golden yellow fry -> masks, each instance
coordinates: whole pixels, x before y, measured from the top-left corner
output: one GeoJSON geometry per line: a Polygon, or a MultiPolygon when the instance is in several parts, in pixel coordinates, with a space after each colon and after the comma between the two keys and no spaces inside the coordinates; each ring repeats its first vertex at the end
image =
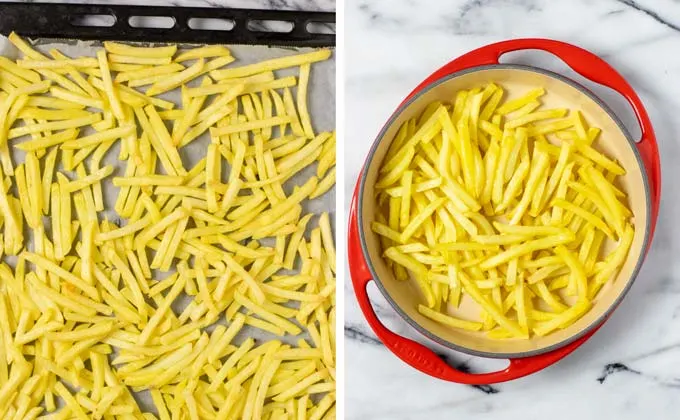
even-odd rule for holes
{"type": "Polygon", "coordinates": [[[118,139],[127,136],[135,130],[135,127],[131,125],[125,125],[120,127],[114,128],[96,133],[88,136],[66,141],[60,147],[65,150],[73,150],[90,146],[95,146],[99,144],[118,139]]]}
{"type": "Polygon", "coordinates": [[[99,300],[99,295],[96,289],[86,282],[69,272],[65,270],[53,262],[39,255],[29,252],[25,252],[21,254],[25,259],[58,276],[74,286],[82,290],[96,301],[99,300]]]}
{"type": "Polygon", "coordinates": [[[498,244],[486,244],[474,242],[449,242],[447,243],[441,243],[437,244],[435,248],[444,251],[477,251],[494,250],[498,249],[498,244]]]}
{"type": "Polygon", "coordinates": [[[617,220],[611,211],[610,207],[605,202],[601,193],[597,192],[591,187],[578,182],[569,181],[567,186],[585,197],[596,206],[597,210],[602,214],[609,227],[618,233],[620,228],[617,225],[621,219],[617,220]]]}
{"type": "Polygon", "coordinates": [[[105,51],[101,50],[97,52],[98,64],[102,74],[102,79],[110,106],[111,106],[113,114],[118,120],[124,120],[125,118],[117,90],[113,84],[106,53],[105,51]]]}
{"type": "Polygon", "coordinates": [[[494,208],[495,213],[500,213],[509,207],[511,203],[522,189],[524,180],[529,173],[530,169],[530,163],[524,159],[514,172],[503,193],[503,198],[499,205],[494,208]]]}
{"type": "Polygon", "coordinates": [[[154,313],[147,324],[139,335],[136,341],[136,345],[144,345],[149,340],[152,333],[162,319],[165,312],[169,310],[170,306],[180,293],[184,287],[186,280],[185,276],[180,275],[171,289],[165,297],[162,303],[154,313]]]}
{"type": "Polygon", "coordinates": [[[533,112],[515,119],[509,120],[504,126],[505,128],[510,129],[516,128],[537,121],[548,119],[560,118],[565,116],[568,110],[564,109],[554,109],[552,110],[545,110],[533,112]]]}
{"type": "Polygon", "coordinates": [[[157,57],[139,56],[123,55],[112,53],[108,54],[109,61],[113,64],[123,64],[146,65],[166,65],[171,63],[171,57],[157,57]]]}
{"type": "Polygon", "coordinates": [[[489,258],[480,264],[480,269],[487,270],[496,267],[501,264],[508,262],[510,259],[522,256],[541,249],[549,248],[567,243],[574,240],[574,234],[570,232],[567,234],[561,234],[528,241],[518,246],[509,249],[493,256],[489,258]]]}
{"type": "Polygon", "coordinates": [[[218,80],[240,77],[245,77],[250,75],[267,71],[272,71],[288,67],[292,67],[302,65],[306,63],[311,63],[328,59],[331,55],[331,51],[327,49],[321,49],[313,52],[289,56],[265,61],[258,63],[230,69],[212,71],[211,76],[218,80]]]}
{"type": "MultiPolygon", "coordinates": [[[[200,120],[200,117],[197,117],[198,123],[183,136],[180,142],[181,147],[185,146],[209,129],[214,130],[211,126],[220,120],[221,120],[234,111],[231,107],[225,106],[220,111],[215,113],[203,120],[200,120]]],[[[233,90],[227,93],[230,95],[236,96],[241,90],[243,86],[239,85],[233,90]]]]}
{"type": "Polygon", "coordinates": [[[97,67],[98,65],[97,59],[89,57],[82,57],[82,58],[63,60],[35,60],[25,59],[17,60],[16,64],[20,67],[26,69],[62,69],[66,67],[82,68],[83,67],[97,67]]]}
{"type": "Polygon", "coordinates": [[[191,80],[199,75],[203,69],[204,65],[204,60],[201,58],[194,64],[182,71],[174,75],[168,77],[154,84],[145,92],[147,96],[154,96],[173,89],[186,82],[191,80]]]}
{"type": "Polygon", "coordinates": [[[416,216],[411,219],[408,224],[403,230],[400,236],[401,239],[400,242],[406,242],[415,232],[439,207],[443,205],[446,200],[445,198],[438,198],[431,202],[423,209],[416,214],[416,216]]]}
{"type": "Polygon", "coordinates": [[[530,137],[533,137],[552,133],[573,127],[574,122],[572,118],[565,117],[560,119],[546,123],[535,124],[531,125],[528,129],[528,133],[530,137]]]}
{"type": "Polygon", "coordinates": [[[269,119],[250,122],[244,123],[239,124],[230,126],[220,127],[214,130],[215,135],[220,136],[229,134],[255,130],[267,127],[272,127],[284,123],[290,122],[290,117],[287,116],[283,117],[273,117],[269,119]]]}
{"type": "Polygon", "coordinates": [[[477,322],[468,321],[452,317],[435,311],[423,305],[418,305],[418,311],[424,316],[440,323],[451,326],[451,327],[474,331],[478,331],[482,328],[482,324],[477,322]]]}
{"type": "Polygon", "coordinates": [[[511,225],[493,221],[493,226],[501,233],[509,235],[520,235],[528,237],[547,235],[551,235],[568,234],[568,230],[564,228],[552,226],[531,226],[511,225]]]}
{"type": "Polygon", "coordinates": [[[541,102],[537,100],[532,101],[527,103],[512,113],[508,114],[506,118],[511,118],[516,119],[527,115],[531,113],[541,106],[541,102]]]}
{"type": "MultiPolygon", "coordinates": [[[[165,130],[164,126],[156,112],[157,117],[163,127],[158,127],[160,132],[153,134],[155,128],[146,113],[142,109],[136,108],[134,110],[135,114],[143,129],[148,136],[150,142],[153,146],[155,152],[167,173],[171,175],[179,175],[180,173],[174,165],[176,158],[171,160],[167,155],[174,150],[176,150],[173,145],[167,149],[164,147],[168,144],[161,141],[158,135],[163,135],[164,140],[168,138],[162,134],[167,134],[167,130],[165,130]]],[[[156,111],[149,111],[152,113],[156,111]]]]}
{"type": "Polygon", "coordinates": [[[139,47],[108,41],[104,41],[104,47],[109,53],[137,57],[152,57],[156,58],[163,57],[172,57],[177,50],[177,45],[172,45],[161,47],[139,47]]]}
{"type": "Polygon", "coordinates": [[[407,268],[418,275],[424,275],[427,271],[425,266],[407,255],[402,253],[395,248],[388,248],[385,252],[386,256],[395,262],[407,268]]]}
{"type": "Polygon", "coordinates": [[[609,237],[613,239],[614,237],[612,232],[607,225],[602,219],[586,210],[562,199],[556,199],[553,203],[558,206],[580,217],[599,229],[609,237]]]}
{"type": "Polygon", "coordinates": [[[479,117],[481,121],[488,121],[496,110],[504,94],[503,88],[496,86],[496,90],[493,92],[481,111],[479,117]]]}
{"type": "Polygon", "coordinates": [[[18,118],[26,118],[42,120],[61,120],[84,117],[90,115],[88,111],[77,109],[63,109],[51,110],[33,107],[24,107],[19,113],[18,118]]]}
{"type": "Polygon", "coordinates": [[[297,93],[297,104],[301,123],[304,131],[307,138],[314,138],[314,133],[311,124],[309,114],[307,110],[307,87],[311,68],[310,63],[305,63],[300,66],[299,83],[297,93]]]}
{"type": "Polygon", "coordinates": [[[591,307],[591,302],[582,300],[579,301],[573,306],[561,313],[557,316],[550,320],[536,325],[533,328],[534,333],[540,336],[544,336],[556,329],[568,324],[572,323],[580,317],[591,307]]]}
{"type": "Polygon", "coordinates": [[[336,169],[334,166],[318,184],[317,188],[310,194],[309,198],[312,199],[316,198],[324,194],[329,190],[335,185],[336,173],[336,169]]]}
{"type": "Polygon", "coordinates": [[[11,129],[8,134],[8,138],[11,139],[28,134],[43,132],[48,131],[63,130],[85,126],[95,123],[101,120],[102,118],[101,114],[97,113],[90,116],[69,120],[57,121],[49,122],[26,126],[18,127],[11,129]]]}
{"type": "Polygon", "coordinates": [[[178,55],[175,59],[176,62],[181,62],[201,58],[217,57],[222,56],[231,55],[230,51],[227,47],[219,45],[208,45],[208,46],[193,48],[189,50],[183,52],[178,55]]]}
{"type": "Polygon", "coordinates": [[[492,302],[483,296],[481,292],[465,274],[460,273],[460,279],[465,290],[486,312],[492,319],[502,327],[509,331],[517,337],[525,337],[526,335],[517,323],[503,315],[500,309],[492,302]]]}
{"type": "Polygon", "coordinates": [[[538,157],[533,160],[537,163],[532,167],[527,183],[520,201],[513,211],[513,215],[510,221],[510,224],[518,224],[532,200],[537,188],[539,182],[544,173],[549,168],[549,157],[545,154],[541,153],[538,157]]]}
{"type": "Polygon", "coordinates": [[[523,235],[509,235],[477,235],[473,237],[474,241],[481,244],[494,245],[508,245],[525,241],[529,238],[523,235]]]}
{"type": "Polygon", "coordinates": [[[571,276],[575,277],[579,299],[584,300],[588,298],[588,288],[586,274],[583,266],[576,256],[573,255],[571,251],[567,250],[564,246],[560,245],[555,248],[555,253],[562,258],[564,262],[571,270],[571,276]]]}
{"type": "Polygon", "coordinates": [[[23,68],[13,61],[3,56],[0,59],[0,69],[7,71],[7,72],[25,80],[28,82],[37,83],[41,81],[40,75],[34,71],[23,68]]]}
{"type": "Polygon", "coordinates": [[[526,104],[536,99],[545,94],[545,90],[542,88],[537,88],[530,91],[522,97],[512,100],[506,102],[502,105],[496,109],[496,113],[500,115],[504,115],[508,113],[519,109],[526,104]]]}
{"type": "Polygon", "coordinates": [[[515,148],[516,138],[513,131],[505,130],[500,147],[500,154],[498,158],[498,162],[494,177],[494,181],[491,198],[493,203],[497,205],[501,204],[503,197],[503,189],[506,171],[512,150],[515,148]]]}
{"type": "Polygon", "coordinates": [[[388,161],[384,163],[380,169],[381,174],[394,170],[392,169],[404,160],[404,156],[415,152],[411,152],[421,141],[426,143],[432,139],[441,128],[441,120],[445,120],[448,116],[446,109],[442,106],[439,106],[437,110],[421,125],[417,132],[416,132],[402,145],[400,150],[391,157],[388,161]]]}
{"type": "Polygon", "coordinates": [[[584,143],[578,142],[574,144],[579,153],[580,153],[586,158],[603,167],[609,171],[614,173],[617,175],[625,175],[626,171],[619,165],[614,161],[608,158],[593,148],[584,143]]]}
{"type": "Polygon", "coordinates": [[[593,168],[587,169],[586,167],[586,172],[590,175],[590,179],[594,184],[598,191],[602,196],[606,205],[608,206],[613,218],[615,224],[614,226],[618,234],[622,236],[623,230],[624,218],[612,184],[606,180],[602,174],[593,168]]]}
{"type": "Polygon", "coordinates": [[[128,81],[143,79],[152,76],[165,75],[186,69],[185,67],[177,63],[170,63],[172,64],[162,65],[125,72],[121,72],[116,75],[115,82],[118,83],[122,83],[128,81]]]}
{"type": "Polygon", "coordinates": [[[158,175],[154,174],[152,175],[145,175],[130,177],[117,177],[113,178],[113,184],[118,187],[125,186],[146,186],[150,185],[155,186],[178,186],[183,184],[186,178],[182,176],[158,175]]]}
{"type": "Polygon", "coordinates": [[[559,157],[554,169],[551,173],[545,190],[544,202],[548,201],[557,187],[560,180],[564,171],[567,166],[571,151],[571,146],[566,142],[562,144],[559,157]]]}
{"type": "Polygon", "coordinates": [[[589,297],[593,297],[601,285],[603,285],[619,268],[624,262],[634,238],[634,229],[629,223],[625,227],[624,232],[615,251],[613,251],[611,255],[606,258],[605,263],[601,270],[596,274],[593,285],[593,289],[589,291],[589,297]]]}
{"type": "Polygon", "coordinates": [[[371,226],[372,230],[376,233],[389,239],[395,242],[401,243],[401,236],[399,232],[390,228],[390,227],[381,223],[373,221],[371,226]]]}
{"type": "Polygon", "coordinates": [[[93,98],[58,87],[51,87],[50,90],[51,95],[56,98],[75,103],[81,105],[94,108],[103,109],[105,108],[104,102],[98,98],[93,98]]]}

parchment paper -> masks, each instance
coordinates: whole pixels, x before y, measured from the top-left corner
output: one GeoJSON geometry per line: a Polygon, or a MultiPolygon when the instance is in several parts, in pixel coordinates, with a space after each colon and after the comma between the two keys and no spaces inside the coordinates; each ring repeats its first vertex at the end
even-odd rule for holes
{"type": "MultiPolygon", "coordinates": [[[[329,60],[312,64],[308,92],[308,108],[315,133],[335,130],[335,53],[329,60]]],[[[227,45],[236,60],[227,67],[236,67],[268,59],[312,51],[312,48],[292,48],[239,45],[227,45]]],[[[121,226],[126,225],[126,219],[121,220],[113,208],[119,189],[113,186],[110,180],[115,176],[122,176],[127,162],[118,160],[119,142],[116,142],[103,159],[102,165],[112,164],[115,169],[113,174],[102,183],[106,211],[100,212],[100,223],[104,216],[121,226]]],[[[102,47],[101,43],[94,41],[38,39],[31,41],[39,51],[46,53],[51,49],[56,48],[69,57],[95,56],[98,49],[102,47]]],[[[319,214],[324,211],[329,213],[332,225],[334,224],[336,203],[335,194],[335,186],[330,191],[314,200],[305,200],[302,204],[304,213],[319,214]]],[[[179,151],[187,171],[205,156],[209,137],[207,132],[179,151]]],[[[268,340],[277,339],[294,345],[299,338],[309,339],[306,332],[298,336],[287,335],[282,338],[255,328],[245,326],[231,344],[238,344],[248,337],[254,337],[258,344],[268,340]]],[[[316,163],[301,171],[284,185],[285,194],[290,194],[294,186],[303,184],[309,177],[316,174],[316,163]]],[[[12,59],[18,58],[22,55],[4,36],[0,36],[0,54],[12,59]]],[[[148,391],[134,394],[142,411],[157,413],[148,391]]],[[[194,299],[183,294],[172,306],[174,313],[178,316],[184,307],[194,299]]],[[[177,108],[181,108],[181,102],[179,88],[157,97],[174,102],[177,108]]],[[[298,67],[275,71],[277,78],[291,75],[298,76],[298,67]]],[[[10,148],[15,165],[24,161],[23,153],[10,148]]],[[[310,230],[317,225],[318,216],[314,216],[308,225],[307,239],[310,230]]],[[[24,234],[27,248],[32,249],[30,234],[27,230],[24,234]]],[[[229,172],[229,165],[223,160],[223,181],[229,172]]],[[[205,329],[211,333],[216,324],[226,324],[223,315],[217,323],[205,329]]],[[[273,238],[267,238],[260,243],[273,247],[273,238]]],[[[163,279],[170,273],[154,273],[155,279],[163,279]]],[[[177,44],[180,49],[196,47],[201,45],[177,44]]],[[[191,81],[188,86],[197,86],[203,76],[191,81]]],[[[30,137],[11,140],[11,144],[24,141],[30,137]]],[[[278,128],[274,128],[272,138],[279,136],[278,128]]],[[[49,218],[43,218],[49,233],[49,218]]],[[[86,130],[81,130],[80,137],[90,133],[86,130]]],[[[108,361],[116,357],[115,351],[108,361]]],[[[190,65],[193,60],[182,64],[190,65]]],[[[138,44],[143,47],[152,44],[138,44]]],[[[64,170],[59,164],[57,170],[64,170]]],[[[70,174],[65,173],[69,178],[74,179],[70,174]]],[[[296,87],[292,91],[295,98],[296,87]]],[[[146,90],[147,86],[138,89],[146,90]]],[[[207,106],[211,99],[203,106],[207,106]]]]}

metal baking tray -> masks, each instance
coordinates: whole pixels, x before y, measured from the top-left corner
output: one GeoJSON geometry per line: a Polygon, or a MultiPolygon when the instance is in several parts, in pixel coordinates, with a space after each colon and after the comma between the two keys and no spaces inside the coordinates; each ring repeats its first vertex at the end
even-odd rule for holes
{"type": "Polygon", "coordinates": [[[87,40],[103,40],[206,44],[236,44],[304,47],[335,47],[335,33],[326,32],[334,32],[335,16],[334,12],[290,11],[226,8],[145,6],[88,4],[25,3],[0,3],[0,34],[7,35],[13,31],[30,38],[61,38],[87,40]],[[193,19],[207,19],[224,22],[224,29],[199,29],[189,22],[193,19]],[[170,18],[174,23],[168,27],[151,27],[134,24],[152,17],[170,18]],[[278,32],[271,24],[283,22],[290,30],[278,32]]]}

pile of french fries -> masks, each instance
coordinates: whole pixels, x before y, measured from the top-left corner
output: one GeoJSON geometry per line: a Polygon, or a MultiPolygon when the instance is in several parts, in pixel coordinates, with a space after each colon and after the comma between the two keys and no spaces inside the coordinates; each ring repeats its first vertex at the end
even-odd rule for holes
{"type": "Polygon", "coordinates": [[[335,252],[329,214],[304,214],[303,203],[326,193],[335,182],[335,133],[314,133],[306,102],[311,64],[329,58],[331,51],[321,50],[240,66],[225,46],[210,46],[178,51],[175,45],[145,48],[106,42],[94,57],[68,58],[55,49],[44,55],[15,34],[8,37],[24,56],[14,61],[0,56],[0,225],[0,418],[23,420],[45,416],[55,419],[335,419],[335,252]],[[202,159],[188,168],[186,147],[206,132],[211,137],[202,159]],[[317,172],[300,185],[283,184],[315,162],[317,172]],[[287,339],[255,340],[245,325],[287,339]],[[181,89],[181,107],[157,95],[181,89]],[[104,157],[118,145],[118,165],[104,165],[104,157]],[[277,78],[274,70],[298,67],[300,75],[277,78]],[[153,405],[140,408],[135,393],[147,391],[153,405]],[[106,201],[108,189],[119,191],[114,204],[106,201]],[[124,221],[121,227],[108,219],[112,214],[124,221]]]}
{"type": "Polygon", "coordinates": [[[394,139],[381,166],[376,186],[378,207],[371,229],[380,236],[384,254],[397,280],[414,279],[425,303],[417,308],[423,316],[452,327],[472,331],[484,331],[488,337],[496,339],[525,339],[549,334],[572,324],[588,311],[602,286],[616,274],[626,258],[633,239],[634,229],[625,193],[615,186],[616,178],[627,173],[616,161],[599,152],[595,146],[600,129],[588,126],[579,110],[542,109],[541,98],[546,92],[541,88],[530,90],[520,97],[504,101],[504,89],[494,82],[482,87],[458,91],[452,104],[437,102],[429,104],[419,117],[404,122],[394,139]],[[455,316],[464,295],[470,298],[479,306],[479,318],[455,316]],[[603,256],[606,241],[617,242],[614,250],[603,256]]]}

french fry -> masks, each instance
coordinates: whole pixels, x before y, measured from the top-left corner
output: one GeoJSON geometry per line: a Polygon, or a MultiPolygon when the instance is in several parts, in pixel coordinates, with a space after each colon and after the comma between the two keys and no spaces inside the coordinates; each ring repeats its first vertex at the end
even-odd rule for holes
{"type": "Polygon", "coordinates": [[[598,191],[602,194],[604,202],[609,208],[609,210],[614,221],[614,226],[619,236],[623,234],[623,226],[625,219],[623,216],[621,209],[618,205],[619,202],[616,197],[613,186],[604,177],[601,173],[591,168],[590,170],[586,169],[586,172],[589,173],[590,177],[598,191]]]}
{"type": "Polygon", "coordinates": [[[526,125],[533,122],[542,120],[547,119],[553,119],[563,117],[566,115],[567,111],[566,109],[555,109],[551,110],[546,110],[534,112],[522,116],[515,119],[510,120],[505,124],[505,128],[511,129],[526,125]]]}
{"type": "Polygon", "coordinates": [[[215,129],[214,132],[216,136],[221,136],[234,133],[239,133],[268,127],[272,127],[281,124],[290,122],[290,117],[286,116],[284,117],[274,117],[264,120],[260,120],[252,122],[239,124],[238,125],[222,127],[215,129]]]}
{"type": "Polygon", "coordinates": [[[307,109],[306,97],[307,87],[309,79],[310,69],[311,68],[309,63],[305,63],[300,66],[299,85],[297,95],[297,105],[300,115],[300,120],[304,131],[307,138],[313,138],[314,134],[307,109]]]}
{"type": "Polygon", "coordinates": [[[504,115],[508,113],[516,110],[520,108],[526,104],[536,99],[545,94],[545,90],[542,88],[537,88],[530,91],[522,97],[512,100],[508,101],[499,107],[496,111],[499,115],[504,115]]]}
{"type": "Polygon", "coordinates": [[[198,76],[204,68],[204,61],[201,57],[196,63],[176,74],[163,79],[158,82],[153,84],[146,92],[146,96],[154,96],[178,87],[182,84],[198,76]]]}
{"type": "Polygon", "coordinates": [[[583,300],[587,300],[588,290],[587,280],[585,271],[580,261],[568,250],[563,246],[559,246],[555,248],[555,253],[562,258],[565,264],[570,268],[572,277],[575,278],[579,299],[583,300]]]}
{"type": "Polygon", "coordinates": [[[507,115],[507,118],[517,119],[528,115],[541,106],[541,102],[537,100],[534,100],[527,103],[515,111],[507,115]]]}
{"type": "Polygon", "coordinates": [[[613,173],[617,175],[625,175],[625,170],[616,163],[600,153],[593,148],[589,146],[584,143],[575,143],[576,148],[583,156],[613,173]]]}
{"type": "Polygon", "coordinates": [[[530,170],[530,161],[523,160],[513,174],[509,181],[503,194],[503,198],[499,205],[494,208],[494,212],[498,213],[502,212],[509,207],[512,202],[523,187],[523,183],[530,170]]]}
{"type": "Polygon", "coordinates": [[[41,81],[40,75],[33,71],[24,68],[13,61],[3,56],[4,57],[0,57],[0,68],[28,82],[37,83],[41,81]]]}
{"type": "Polygon", "coordinates": [[[419,305],[418,310],[421,314],[428,318],[432,319],[438,322],[455,328],[459,328],[467,330],[477,331],[482,328],[482,324],[480,323],[463,320],[459,319],[440,313],[429,308],[423,305],[419,305]]]}
{"type": "Polygon", "coordinates": [[[549,200],[556,188],[567,166],[571,151],[571,146],[566,142],[562,144],[559,157],[554,170],[550,175],[545,191],[544,196],[543,205],[549,200]]]}
{"type": "Polygon", "coordinates": [[[556,329],[574,322],[588,310],[591,305],[589,301],[578,301],[575,305],[566,310],[554,318],[543,323],[535,325],[533,328],[534,333],[540,336],[544,336],[556,329]]]}
{"type": "Polygon", "coordinates": [[[444,198],[438,198],[430,203],[421,211],[414,217],[410,221],[401,234],[401,242],[405,242],[415,233],[416,229],[428,219],[440,206],[444,204],[445,200],[444,198]]]}
{"type": "Polygon", "coordinates": [[[568,230],[560,227],[552,226],[525,226],[511,225],[498,222],[493,222],[493,226],[502,234],[515,235],[520,235],[528,237],[551,235],[568,234],[568,230]]]}
{"type": "Polygon", "coordinates": [[[631,225],[627,223],[623,234],[615,251],[606,259],[604,264],[600,271],[596,274],[595,279],[589,294],[591,298],[595,295],[601,286],[606,282],[608,278],[616,272],[624,262],[633,240],[634,236],[634,231],[631,225]]]}
{"type": "Polygon", "coordinates": [[[574,123],[572,118],[565,117],[565,118],[555,120],[547,123],[534,124],[528,128],[528,133],[530,137],[535,137],[540,135],[544,135],[552,133],[573,127],[574,123]]]}
{"type": "Polygon", "coordinates": [[[133,70],[126,72],[121,72],[116,75],[115,82],[120,83],[147,78],[151,76],[155,76],[164,75],[177,72],[185,69],[185,67],[177,63],[170,63],[172,64],[155,66],[151,68],[144,68],[137,70],[133,70]]]}
{"type": "Polygon", "coordinates": [[[531,169],[526,187],[523,192],[522,197],[520,201],[513,211],[513,214],[509,224],[518,224],[531,202],[538,186],[540,180],[544,173],[548,168],[549,164],[549,160],[546,154],[540,154],[534,160],[536,163],[531,169]]]}
{"type": "Polygon", "coordinates": [[[613,239],[613,233],[606,224],[600,218],[584,209],[566,201],[562,199],[554,199],[554,204],[580,217],[599,229],[609,237],[613,239]]]}
{"type": "Polygon", "coordinates": [[[67,66],[76,68],[87,67],[97,67],[98,63],[96,59],[88,57],[84,57],[80,58],[67,60],[35,60],[25,59],[17,60],[16,64],[21,68],[28,69],[62,69],[67,66]]]}
{"type": "Polygon", "coordinates": [[[152,57],[156,58],[167,57],[172,57],[177,50],[177,46],[173,45],[161,47],[139,47],[108,41],[104,41],[104,47],[109,53],[129,56],[134,57],[152,57]]]}
{"type": "Polygon", "coordinates": [[[107,56],[105,51],[99,50],[97,56],[98,64],[102,74],[102,79],[107,97],[113,113],[116,118],[120,121],[125,119],[122,107],[118,96],[117,88],[114,88],[110,72],[107,56]]]}
{"type": "Polygon", "coordinates": [[[503,134],[503,138],[500,147],[500,155],[499,155],[497,168],[494,177],[494,182],[492,190],[492,202],[496,205],[500,205],[503,198],[503,187],[506,179],[505,174],[509,159],[517,141],[513,131],[505,130],[503,134]]]}
{"type": "Polygon", "coordinates": [[[249,76],[258,73],[276,70],[288,67],[292,67],[314,62],[326,60],[330,55],[330,50],[319,50],[314,52],[289,56],[231,69],[219,70],[215,70],[211,72],[211,76],[218,80],[249,76]]]}
{"type": "Polygon", "coordinates": [[[121,64],[142,65],[166,65],[171,63],[171,57],[155,57],[122,55],[118,54],[110,53],[108,55],[111,63],[121,64]]]}

